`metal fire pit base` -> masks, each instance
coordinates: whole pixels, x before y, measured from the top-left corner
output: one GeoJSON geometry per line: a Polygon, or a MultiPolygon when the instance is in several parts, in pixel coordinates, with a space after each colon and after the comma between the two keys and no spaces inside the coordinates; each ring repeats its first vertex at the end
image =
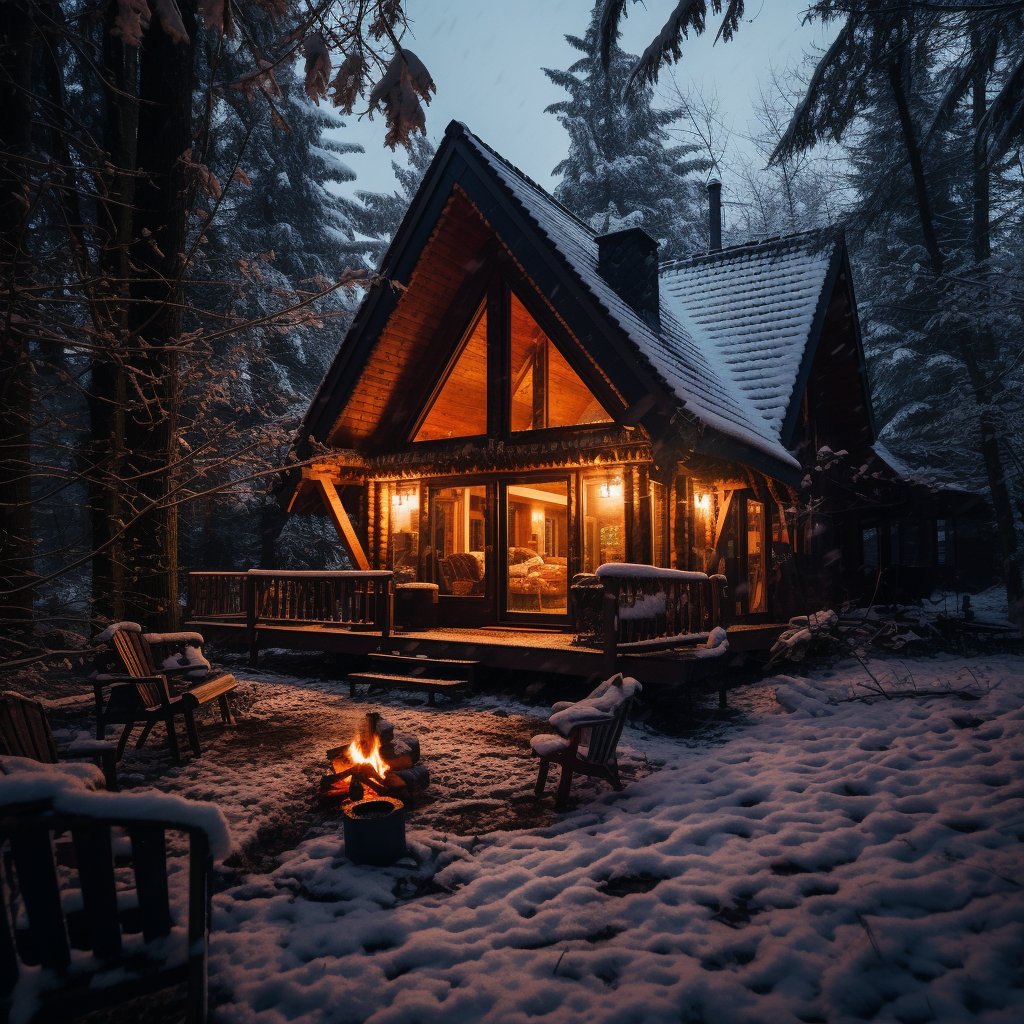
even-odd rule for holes
{"type": "Polygon", "coordinates": [[[345,855],[351,862],[376,866],[388,866],[405,856],[406,851],[404,806],[401,800],[386,796],[372,796],[358,801],[346,802],[342,808],[344,815],[343,823],[344,829],[345,855]]]}

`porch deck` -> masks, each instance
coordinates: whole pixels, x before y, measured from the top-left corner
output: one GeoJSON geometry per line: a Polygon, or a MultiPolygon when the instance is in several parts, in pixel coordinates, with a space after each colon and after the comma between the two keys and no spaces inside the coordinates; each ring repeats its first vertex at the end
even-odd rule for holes
{"type": "MultiPolygon", "coordinates": [[[[567,630],[496,626],[467,629],[439,627],[421,631],[392,631],[385,639],[380,631],[313,624],[267,625],[257,627],[257,647],[318,651],[357,657],[379,652],[473,660],[488,668],[555,673],[587,677],[603,672],[604,654],[600,648],[574,645],[574,632],[567,630]]],[[[785,624],[729,625],[729,654],[724,658],[698,658],[691,647],[644,653],[619,653],[619,669],[644,683],[683,686],[716,673],[736,653],[770,648],[784,628],[785,624]]],[[[187,622],[185,628],[202,633],[206,639],[245,648],[251,644],[246,622],[196,618],[187,622]]]]}

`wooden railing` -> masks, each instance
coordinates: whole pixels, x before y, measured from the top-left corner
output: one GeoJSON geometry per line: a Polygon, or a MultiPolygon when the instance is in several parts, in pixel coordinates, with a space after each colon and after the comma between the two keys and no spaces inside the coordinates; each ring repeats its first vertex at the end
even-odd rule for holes
{"type": "Polygon", "coordinates": [[[244,620],[246,616],[245,597],[245,586],[246,572],[190,572],[188,583],[188,618],[196,618],[195,609],[201,609],[200,617],[206,620],[244,620]]]}
{"type": "Polygon", "coordinates": [[[187,618],[191,621],[216,621],[246,623],[251,658],[258,649],[258,632],[261,626],[290,626],[313,625],[380,632],[384,640],[390,636],[393,616],[393,573],[389,571],[298,571],[250,570],[246,572],[198,572],[189,574],[189,597],[187,618]]]}
{"type": "Polygon", "coordinates": [[[725,577],[625,564],[603,565],[596,576],[577,578],[573,588],[573,620],[576,643],[602,647],[611,672],[618,654],[662,650],[705,641],[712,629],[722,624],[725,577]]]}

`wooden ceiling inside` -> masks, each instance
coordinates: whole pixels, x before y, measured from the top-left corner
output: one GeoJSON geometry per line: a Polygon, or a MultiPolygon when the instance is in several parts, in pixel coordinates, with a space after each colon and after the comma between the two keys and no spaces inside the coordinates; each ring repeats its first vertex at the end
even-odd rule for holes
{"type": "Polygon", "coordinates": [[[480,250],[495,234],[462,190],[456,186],[416,266],[407,288],[373,349],[351,394],[328,439],[330,446],[360,447],[362,442],[386,435],[392,424],[383,420],[388,410],[404,421],[410,405],[422,401],[424,357],[454,296],[468,274],[478,266],[480,250]]]}

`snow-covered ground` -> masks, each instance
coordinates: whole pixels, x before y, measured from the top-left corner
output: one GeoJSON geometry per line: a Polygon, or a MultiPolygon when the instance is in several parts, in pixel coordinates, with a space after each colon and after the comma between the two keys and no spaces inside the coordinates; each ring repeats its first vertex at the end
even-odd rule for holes
{"type": "MultiPolygon", "coordinates": [[[[630,727],[621,746],[634,780],[621,795],[589,783],[577,807],[559,820],[545,810],[546,827],[467,836],[502,815],[501,804],[525,805],[535,769],[525,742],[537,710],[492,697],[433,712],[393,694],[383,702],[388,717],[420,734],[437,781],[432,804],[409,816],[410,859],[383,870],[351,865],[334,826],[278,855],[275,870],[249,876],[216,897],[210,970],[218,1022],[423,1024],[436,1021],[783,1022],[1024,1020],[1024,657],[1003,656],[972,660],[922,659],[869,665],[886,686],[967,690],[978,700],[943,697],[856,701],[869,677],[856,661],[803,678],[777,677],[732,698],[747,708],[741,722],[701,738],[679,741],[630,727]]],[[[250,836],[262,809],[287,810],[275,788],[294,784],[295,763],[284,763],[268,729],[266,762],[249,777],[229,764],[206,768],[207,757],[181,770],[179,792],[219,800],[239,835],[250,836]]],[[[311,744],[321,742],[325,707],[353,721],[367,708],[333,689],[276,678],[255,684],[267,716],[306,707],[311,744]]],[[[306,772],[322,771],[311,752],[306,772]]]]}

